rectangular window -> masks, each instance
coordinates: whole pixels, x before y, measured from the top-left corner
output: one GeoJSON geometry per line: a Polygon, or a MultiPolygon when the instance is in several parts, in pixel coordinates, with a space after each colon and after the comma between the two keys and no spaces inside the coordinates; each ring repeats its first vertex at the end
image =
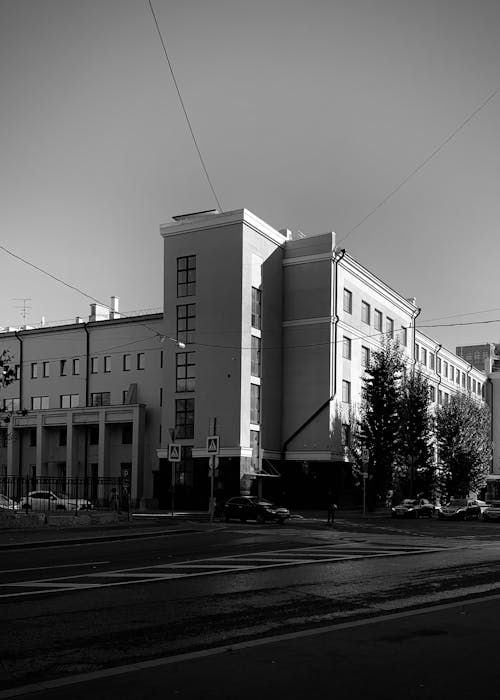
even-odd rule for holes
{"type": "Polygon", "coordinates": [[[160,387],[159,392],[159,406],[162,407],[163,405],[163,389],[164,388],[160,387]]]}
{"type": "Polygon", "coordinates": [[[42,371],[43,377],[49,377],[50,375],[50,364],[48,361],[44,361],[42,364],[42,371]]]}
{"type": "Polygon", "coordinates": [[[473,379],[472,382],[472,390],[475,394],[476,392],[476,380],[473,379]]]}
{"type": "Polygon", "coordinates": [[[145,368],[145,353],[143,352],[139,352],[141,353],[137,353],[137,369],[140,370],[144,370],[145,368]]]}
{"type": "Polygon", "coordinates": [[[370,361],[370,350],[367,346],[362,346],[361,351],[361,361],[362,367],[366,368],[369,367],[370,361]]]}
{"type": "Polygon", "coordinates": [[[441,405],[443,401],[443,392],[440,390],[438,390],[438,401],[439,405],[441,405]]]}
{"type": "Polygon", "coordinates": [[[448,376],[448,363],[445,361],[443,361],[443,376],[447,378],[448,376]]]}
{"type": "Polygon", "coordinates": [[[445,391],[444,396],[444,403],[445,405],[449,403],[449,393],[448,395],[445,391]]]}
{"type": "Polygon", "coordinates": [[[194,436],[194,401],[193,397],[188,399],[176,399],[175,404],[175,433],[176,439],[192,439],[194,436]]]}
{"type": "Polygon", "coordinates": [[[351,384],[349,381],[343,380],[342,383],[342,401],[345,403],[350,404],[351,402],[351,384]]]}
{"type": "Polygon", "coordinates": [[[431,370],[434,370],[435,368],[435,356],[433,352],[429,353],[429,366],[431,370]]]}
{"type": "Polygon", "coordinates": [[[111,356],[104,356],[104,372],[107,373],[111,372],[111,356]]]}
{"type": "Polygon", "coordinates": [[[79,375],[80,373],[80,359],[78,358],[74,358],[72,363],[72,367],[73,375],[79,375]]]}
{"type": "Polygon", "coordinates": [[[163,356],[164,354],[162,349],[160,352],[160,368],[163,368],[163,362],[164,358],[163,356]]]}
{"type": "Polygon", "coordinates": [[[106,406],[110,405],[110,392],[96,392],[91,394],[91,406],[97,407],[98,406],[106,406]]]}
{"type": "Polygon", "coordinates": [[[11,398],[9,399],[4,399],[3,402],[3,406],[4,410],[8,412],[12,412],[19,411],[20,409],[20,399],[18,398],[11,398]]]}
{"type": "Polygon", "coordinates": [[[408,342],[408,331],[407,327],[402,327],[401,330],[401,341],[402,345],[406,347],[408,342]]]}
{"type": "Polygon", "coordinates": [[[260,424],[260,385],[251,384],[251,393],[250,416],[250,423],[255,424],[260,424]]]}
{"type": "Polygon", "coordinates": [[[367,302],[363,301],[361,303],[361,321],[366,324],[370,324],[371,311],[371,307],[370,306],[367,302]]]}
{"type": "Polygon", "coordinates": [[[343,294],[343,311],[349,314],[352,314],[352,292],[344,287],[343,294]]]}
{"type": "Polygon", "coordinates": [[[60,407],[64,409],[79,407],[79,394],[72,394],[68,395],[60,395],[60,407]]]}
{"type": "Polygon", "coordinates": [[[121,443],[124,444],[132,444],[132,436],[133,438],[132,429],[132,425],[131,423],[127,423],[122,425],[122,434],[121,443]]]}
{"type": "Polygon", "coordinates": [[[196,294],[196,256],[194,255],[177,258],[177,297],[191,296],[196,294]]]}
{"type": "Polygon", "coordinates": [[[381,311],[380,311],[376,309],[374,311],[374,326],[375,330],[380,331],[382,331],[383,320],[383,316],[381,311]]]}
{"type": "Polygon", "coordinates": [[[98,445],[99,441],[99,426],[97,425],[91,425],[88,429],[88,441],[89,445],[98,445]]]}
{"type": "Polygon", "coordinates": [[[91,360],[91,373],[93,373],[93,374],[98,372],[98,357],[92,357],[91,360]]]}
{"type": "Polygon", "coordinates": [[[67,361],[64,359],[62,360],[60,360],[60,376],[66,376],[67,361]]]}
{"type": "Polygon", "coordinates": [[[261,339],[255,336],[251,336],[251,375],[257,377],[261,377],[261,339]]]}
{"type": "Polygon", "coordinates": [[[128,390],[122,390],[122,403],[123,405],[127,405],[128,403],[128,390]]]}
{"type": "Polygon", "coordinates": [[[345,336],[343,338],[343,358],[349,360],[351,360],[351,356],[352,346],[351,339],[345,336]]]}
{"type": "Polygon", "coordinates": [[[342,446],[346,447],[350,446],[350,425],[348,424],[342,424],[341,429],[341,438],[342,446]]]}
{"type": "Polygon", "coordinates": [[[252,298],[251,321],[251,326],[256,329],[260,330],[262,327],[262,294],[260,289],[252,287],[252,298]]]}
{"type": "Polygon", "coordinates": [[[59,429],[59,446],[66,446],[67,444],[67,428],[65,427],[59,429]]]}
{"type": "Polygon", "coordinates": [[[31,378],[37,378],[38,376],[38,367],[37,363],[31,363],[31,378]]]}
{"type": "Polygon", "coordinates": [[[392,339],[394,339],[394,320],[389,317],[386,317],[386,332],[388,337],[392,339]]]}
{"type": "Polygon", "coordinates": [[[461,377],[460,369],[459,371],[457,368],[455,375],[455,380],[457,385],[460,385],[461,377]]]}
{"type": "Polygon", "coordinates": [[[437,358],[436,361],[436,365],[437,373],[440,374],[441,374],[442,368],[442,362],[440,358],[437,358]]]}
{"type": "Polygon", "coordinates": [[[177,335],[176,333],[177,340],[186,344],[194,342],[194,335],[196,323],[196,304],[186,304],[177,306],[177,335]]]}
{"type": "Polygon", "coordinates": [[[415,360],[418,361],[419,361],[420,357],[420,348],[419,344],[415,343],[415,360]]]}
{"type": "Polygon", "coordinates": [[[123,371],[130,371],[131,369],[131,355],[129,354],[124,354],[123,357],[123,371]]]}
{"type": "Polygon", "coordinates": [[[454,368],[450,363],[449,368],[449,378],[452,383],[454,380],[454,368]]]}
{"type": "Polygon", "coordinates": [[[37,432],[36,428],[32,428],[29,430],[29,434],[30,442],[29,440],[30,447],[36,447],[37,443],[37,432]]]}
{"type": "Polygon", "coordinates": [[[462,388],[465,388],[466,386],[466,375],[463,371],[462,373],[462,388]]]}
{"type": "Polygon", "coordinates": [[[436,390],[434,386],[430,386],[429,389],[429,397],[432,402],[435,402],[436,394],[436,390]]]}
{"type": "Polygon", "coordinates": [[[31,398],[31,410],[45,410],[49,408],[49,396],[35,396],[31,398]]]}
{"type": "Polygon", "coordinates": [[[421,363],[426,366],[427,366],[427,349],[426,349],[422,347],[421,350],[421,363]]]}
{"type": "Polygon", "coordinates": [[[195,352],[182,352],[176,354],[176,392],[181,392],[194,391],[196,382],[195,352]]]}

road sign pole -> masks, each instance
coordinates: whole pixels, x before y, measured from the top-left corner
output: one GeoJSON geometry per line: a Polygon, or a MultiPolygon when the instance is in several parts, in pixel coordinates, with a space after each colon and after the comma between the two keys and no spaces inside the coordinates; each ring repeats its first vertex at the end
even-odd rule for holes
{"type": "Polygon", "coordinates": [[[175,464],[176,464],[173,460],[171,463],[171,513],[172,517],[174,516],[175,496],[175,464]]]}
{"type": "Polygon", "coordinates": [[[210,520],[211,524],[213,522],[214,514],[214,484],[215,462],[215,457],[214,455],[209,458],[210,470],[210,507],[209,505],[210,520]]]}

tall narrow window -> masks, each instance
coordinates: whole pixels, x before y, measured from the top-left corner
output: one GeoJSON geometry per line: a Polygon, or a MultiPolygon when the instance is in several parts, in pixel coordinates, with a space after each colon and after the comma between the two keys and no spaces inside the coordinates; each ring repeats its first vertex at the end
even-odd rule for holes
{"type": "Polygon", "coordinates": [[[383,321],[382,312],[376,309],[374,311],[374,326],[377,331],[382,331],[382,327],[383,321]]]}
{"type": "Polygon", "coordinates": [[[370,350],[367,346],[362,346],[361,351],[361,361],[362,367],[366,368],[369,367],[370,361],[370,350]]]}
{"type": "Polygon", "coordinates": [[[31,378],[37,378],[38,376],[38,367],[37,363],[31,363],[31,378]]]}
{"type": "Polygon", "coordinates": [[[140,370],[144,370],[145,368],[145,353],[143,352],[139,352],[141,353],[137,353],[137,369],[140,370]]]}
{"type": "Polygon", "coordinates": [[[111,372],[111,356],[104,356],[104,372],[107,373],[111,372]]]}
{"type": "Polygon", "coordinates": [[[349,314],[352,314],[352,292],[344,287],[343,294],[343,311],[349,314]]]}
{"type": "Polygon", "coordinates": [[[91,360],[91,373],[97,373],[98,371],[98,357],[92,357],[91,360]]]}
{"type": "Polygon", "coordinates": [[[342,401],[345,403],[350,404],[351,402],[351,384],[348,380],[343,380],[342,383],[342,401]]]}
{"type": "Polygon", "coordinates": [[[262,325],[262,312],[261,305],[262,299],[261,290],[252,286],[252,301],[251,320],[251,324],[253,328],[260,330],[262,325]]]}
{"type": "Polygon", "coordinates": [[[361,303],[361,321],[366,324],[370,325],[371,310],[370,306],[367,302],[363,301],[361,303]]]}
{"type": "Polygon", "coordinates": [[[191,296],[196,294],[196,256],[194,255],[177,258],[177,297],[191,296]]]}
{"type": "Polygon", "coordinates": [[[50,364],[48,361],[44,361],[42,364],[42,369],[43,377],[49,377],[50,375],[50,364]]]}
{"type": "Polygon", "coordinates": [[[352,347],[351,339],[345,336],[343,338],[343,358],[349,360],[351,360],[351,345],[352,347]]]}
{"type": "Polygon", "coordinates": [[[80,360],[79,358],[75,358],[74,360],[73,358],[73,375],[79,375],[80,373],[80,360]]]}
{"type": "Polygon", "coordinates": [[[123,357],[123,371],[130,371],[131,369],[131,355],[129,354],[124,354],[123,357]]]}
{"type": "Polygon", "coordinates": [[[196,304],[184,304],[177,306],[177,332],[176,334],[177,340],[186,344],[194,342],[194,337],[196,322],[196,304]]]}
{"type": "Polygon", "coordinates": [[[401,329],[401,333],[400,336],[402,345],[406,347],[408,342],[408,328],[403,326],[401,329]]]}
{"type": "Polygon", "coordinates": [[[196,376],[195,352],[182,352],[176,354],[176,392],[180,392],[195,391],[196,376]]]}
{"type": "Polygon", "coordinates": [[[261,377],[261,338],[252,335],[251,340],[251,375],[257,377],[261,377]]]}
{"type": "Polygon", "coordinates": [[[60,360],[60,376],[66,376],[67,366],[67,362],[65,359],[61,359],[63,360],[60,360]]]}
{"type": "Polygon", "coordinates": [[[430,352],[429,355],[429,368],[432,370],[436,369],[435,368],[435,354],[432,352],[430,352]]]}
{"type": "Polygon", "coordinates": [[[250,419],[250,423],[255,424],[260,424],[260,386],[255,384],[251,384],[251,390],[250,419]]]}
{"type": "Polygon", "coordinates": [[[427,366],[427,349],[422,347],[421,348],[421,363],[426,366],[427,366]]]}
{"type": "Polygon", "coordinates": [[[177,399],[175,402],[175,435],[177,439],[192,439],[194,436],[194,398],[188,399],[177,399]]]}
{"type": "Polygon", "coordinates": [[[386,317],[386,332],[388,337],[392,339],[394,339],[394,321],[391,317],[386,317]]]}

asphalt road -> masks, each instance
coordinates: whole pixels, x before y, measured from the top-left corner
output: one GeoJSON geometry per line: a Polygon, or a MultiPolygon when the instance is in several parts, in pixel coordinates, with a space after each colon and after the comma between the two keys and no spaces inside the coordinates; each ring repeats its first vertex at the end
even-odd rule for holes
{"type": "Polygon", "coordinates": [[[138,539],[5,551],[0,558],[0,615],[0,687],[7,688],[79,674],[95,673],[113,667],[280,634],[385,614],[416,607],[499,591],[500,555],[500,525],[481,523],[394,522],[389,519],[368,522],[340,521],[334,528],[307,522],[282,527],[232,524],[226,525],[191,525],[191,532],[174,532],[138,539]]]}

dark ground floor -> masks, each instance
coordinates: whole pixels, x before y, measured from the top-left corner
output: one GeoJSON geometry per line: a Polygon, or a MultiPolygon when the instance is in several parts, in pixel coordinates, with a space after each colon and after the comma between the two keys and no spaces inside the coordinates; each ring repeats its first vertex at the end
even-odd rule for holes
{"type": "MultiPolygon", "coordinates": [[[[344,508],[360,506],[363,499],[362,486],[354,479],[350,463],[341,462],[268,462],[266,472],[260,475],[242,478],[240,474],[240,461],[236,458],[220,458],[219,467],[214,476],[214,496],[217,502],[223,502],[231,497],[245,493],[265,497],[279,504],[294,508],[326,508],[330,495],[338,506],[344,508]]],[[[167,460],[160,459],[159,468],[153,475],[153,498],[154,506],[164,510],[184,508],[189,509],[208,509],[211,485],[211,481],[208,458],[194,460],[188,478],[167,460]],[[172,473],[174,469],[175,486],[172,490],[172,473]]]]}

